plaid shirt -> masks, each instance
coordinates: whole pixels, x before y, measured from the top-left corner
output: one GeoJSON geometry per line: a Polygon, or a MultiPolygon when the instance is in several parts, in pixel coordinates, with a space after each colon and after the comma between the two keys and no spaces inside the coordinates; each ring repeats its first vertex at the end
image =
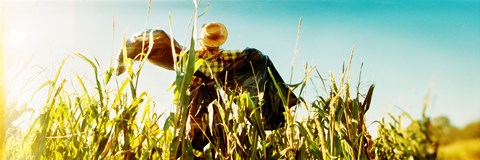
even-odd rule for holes
{"type": "Polygon", "coordinates": [[[206,61],[200,66],[198,70],[203,73],[207,76],[211,78],[216,78],[217,75],[224,70],[224,68],[230,64],[233,61],[241,54],[242,54],[243,50],[220,50],[216,51],[204,50],[200,50],[196,52],[199,59],[202,59],[206,61]]]}

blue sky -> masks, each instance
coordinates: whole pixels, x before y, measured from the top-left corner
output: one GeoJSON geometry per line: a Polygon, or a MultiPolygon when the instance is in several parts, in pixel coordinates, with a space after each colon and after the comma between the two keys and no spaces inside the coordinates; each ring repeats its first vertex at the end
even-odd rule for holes
{"type": "MultiPolygon", "coordinates": [[[[343,61],[347,63],[351,49],[355,48],[351,82],[356,85],[360,67],[363,62],[361,89],[366,90],[367,84],[376,84],[372,105],[367,117],[370,122],[385,116],[389,113],[397,114],[406,111],[416,117],[420,116],[424,99],[428,91],[432,97],[427,114],[431,116],[447,115],[455,125],[463,125],[480,117],[480,75],[480,1],[298,1],[202,1],[200,12],[210,3],[207,13],[199,19],[198,24],[213,21],[223,22],[229,28],[229,38],[223,47],[227,49],[256,48],[269,55],[285,80],[289,79],[298,23],[301,16],[302,23],[298,48],[300,52],[296,57],[293,82],[299,82],[303,77],[305,64],[316,66],[324,78],[330,73],[340,74],[343,61]]],[[[38,85],[52,76],[60,61],[75,51],[91,57],[96,57],[103,68],[108,67],[112,58],[116,56],[121,44],[122,36],[129,36],[146,28],[168,29],[169,17],[171,15],[174,37],[184,45],[191,29],[190,20],[193,13],[193,5],[191,1],[152,1],[150,16],[147,18],[147,1],[62,1],[45,2],[40,0],[19,2],[5,1],[2,9],[5,50],[8,82],[12,82],[10,92],[14,95],[32,92],[30,87],[22,89],[23,84],[38,85]],[[32,81],[27,78],[39,72],[43,74],[32,81]]],[[[171,101],[172,93],[166,91],[173,81],[173,73],[151,65],[146,65],[139,89],[150,92],[157,100],[157,105],[167,110],[172,106],[171,101]]],[[[68,73],[73,72],[93,77],[87,65],[77,58],[68,58],[64,78],[74,80],[68,73]]],[[[304,96],[312,100],[315,93],[312,85],[304,96]]],[[[36,101],[27,96],[19,99],[26,101],[36,101]]]]}

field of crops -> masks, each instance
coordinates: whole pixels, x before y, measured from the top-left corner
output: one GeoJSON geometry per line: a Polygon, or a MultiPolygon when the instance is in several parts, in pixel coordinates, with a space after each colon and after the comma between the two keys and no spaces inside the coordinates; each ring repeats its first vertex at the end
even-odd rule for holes
{"type": "MultiPolygon", "coordinates": [[[[351,62],[347,64],[341,72],[341,78],[337,80],[333,74],[324,76],[311,67],[306,71],[304,80],[298,84],[292,85],[296,94],[301,96],[305,86],[311,81],[321,82],[317,89],[323,91],[314,102],[303,102],[292,108],[285,107],[286,125],[278,130],[268,131],[264,130],[261,122],[262,118],[257,104],[253,104],[249,94],[231,95],[220,88],[216,91],[222,96],[222,103],[215,101],[213,105],[219,105],[222,126],[226,133],[227,145],[226,152],[222,152],[222,148],[211,144],[206,146],[203,151],[192,150],[191,141],[185,138],[186,107],[189,101],[186,89],[194,69],[194,60],[184,62],[184,70],[177,70],[177,78],[173,88],[175,99],[176,111],[171,113],[156,113],[155,100],[147,93],[137,91],[137,83],[142,67],[132,66],[131,61],[127,60],[129,77],[120,80],[113,77],[113,67],[106,70],[99,70],[98,63],[80,54],[76,54],[79,59],[91,65],[92,76],[83,78],[77,75],[74,81],[62,78],[62,65],[58,69],[57,74],[40,88],[48,91],[48,97],[41,113],[27,133],[7,135],[5,156],[9,159],[25,158],[58,159],[109,159],[113,158],[138,159],[170,159],[180,157],[190,159],[196,156],[212,159],[336,159],[434,159],[437,151],[434,139],[430,135],[429,117],[413,121],[409,127],[403,127],[398,117],[392,117],[393,123],[380,121],[378,137],[373,140],[366,128],[365,115],[369,108],[374,92],[374,84],[363,92],[351,93],[351,85],[348,81],[351,62]],[[307,117],[300,121],[295,119],[296,110],[303,106],[308,112],[307,117]],[[87,88],[85,84],[86,79],[93,79],[96,85],[94,88],[87,88]],[[80,86],[81,90],[67,90],[66,85],[80,86]],[[158,122],[162,118],[167,119],[162,123],[158,122]],[[119,83],[118,88],[111,83],[119,83]]],[[[358,91],[361,84],[354,84],[358,91]]]]}

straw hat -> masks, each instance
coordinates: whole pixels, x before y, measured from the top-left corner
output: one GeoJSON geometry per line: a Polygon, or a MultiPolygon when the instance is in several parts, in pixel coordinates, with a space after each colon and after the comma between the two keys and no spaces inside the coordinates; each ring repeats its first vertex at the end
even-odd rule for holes
{"type": "Polygon", "coordinates": [[[222,45],[226,40],[228,36],[228,32],[226,28],[222,23],[216,22],[211,22],[213,23],[208,23],[203,25],[202,28],[200,38],[204,46],[209,47],[218,47],[222,45]]]}

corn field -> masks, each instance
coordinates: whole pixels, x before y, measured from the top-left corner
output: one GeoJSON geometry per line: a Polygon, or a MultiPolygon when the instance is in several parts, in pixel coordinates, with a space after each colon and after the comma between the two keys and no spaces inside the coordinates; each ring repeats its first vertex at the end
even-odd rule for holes
{"type": "Polygon", "coordinates": [[[189,101],[186,90],[194,70],[194,61],[187,57],[182,70],[178,70],[173,92],[177,111],[170,113],[155,113],[156,103],[147,92],[138,92],[137,83],[142,67],[132,67],[133,63],[126,59],[129,76],[119,82],[119,86],[115,88],[111,87],[115,80],[113,66],[105,71],[99,70],[99,63],[77,53],[78,58],[91,66],[95,88],[86,88],[85,80],[76,74],[76,81],[71,82],[61,78],[62,66],[60,66],[55,77],[43,84],[40,89],[48,90],[48,97],[39,117],[35,121],[26,134],[6,134],[6,159],[178,159],[192,159],[197,156],[207,159],[404,159],[408,158],[419,159],[434,159],[436,154],[435,141],[428,134],[429,126],[428,117],[415,121],[409,128],[402,127],[398,118],[392,116],[393,122],[379,122],[378,138],[372,139],[365,123],[365,114],[369,110],[375,86],[371,85],[365,93],[361,93],[357,83],[357,93],[351,93],[351,86],[348,81],[351,61],[342,71],[341,77],[338,81],[332,73],[327,80],[313,67],[309,67],[305,72],[305,77],[302,82],[291,86],[297,94],[301,95],[310,81],[320,82],[319,90],[325,91],[325,96],[318,95],[313,102],[302,101],[302,103],[292,108],[285,107],[286,125],[280,129],[269,131],[263,129],[258,105],[253,103],[251,96],[247,92],[236,95],[229,94],[220,88],[216,91],[222,96],[222,104],[215,100],[212,105],[219,105],[221,117],[221,127],[226,131],[227,147],[225,152],[217,146],[209,144],[202,151],[192,150],[191,141],[185,138],[185,124],[187,116],[187,105],[189,101]],[[302,121],[294,119],[298,107],[305,107],[308,113],[302,121]],[[79,92],[66,89],[67,82],[82,88],[79,92]],[[166,120],[160,124],[161,118],[166,120]]]}

